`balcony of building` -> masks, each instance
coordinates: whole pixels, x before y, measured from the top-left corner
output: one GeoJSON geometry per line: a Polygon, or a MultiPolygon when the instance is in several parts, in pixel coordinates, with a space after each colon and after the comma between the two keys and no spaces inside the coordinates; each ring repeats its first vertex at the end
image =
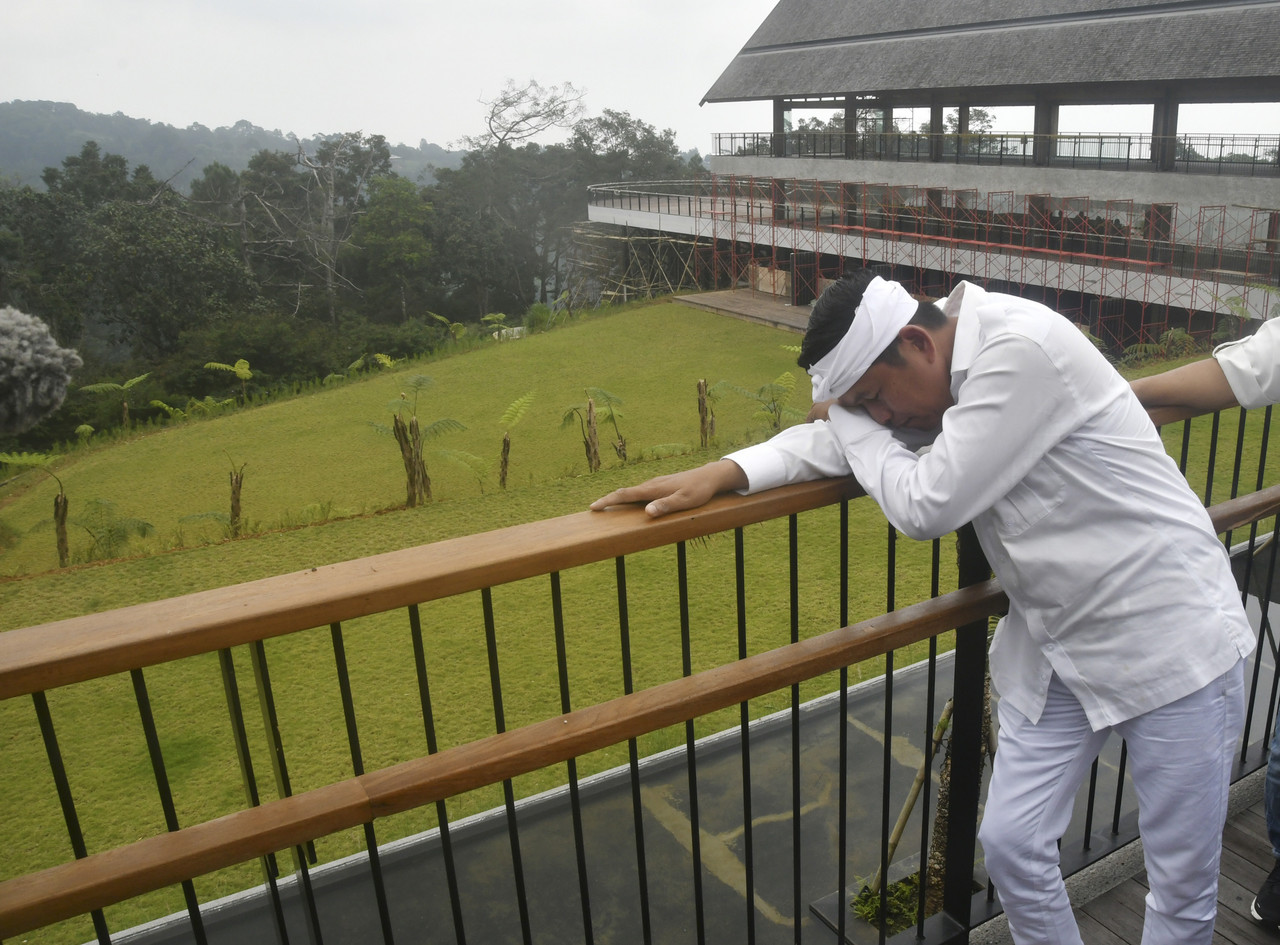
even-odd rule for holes
{"type": "Polygon", "coordinates": [[[720,176],[872,182],[890,186],[911,186],[1086,198],[1101,204],[1128,199],[1145,204],[1172,204],[1187,207],[1230,205],[1277,209],[1276,179],[1280,174],[1280,134],[1183,134],[1164,136],[1142,133],[1104,134],[969,133],[965,134],[788,132],[717,133],[708,165],[720,176]]]}
{"type": "MultiPolygon", "coordinates": [[[[1150,202],[1117,189],[1112,199],[1068,195],[1062,190],[1017,191],[1009,180],[998,191],[817,177],[714,175],[706,181],[630,182],[592,186],[589,197],[589,219],[625,234],[630,245],[613,294],[628,297],[650,293],[654,288],[749,288],[803,307],[849,267],[874,266],[921,294],[938,297],[962,279],[1033,297],[1080,322],[1116,352],[1136,343],[1156,343],[1170,328],[1179,328],[1208,343],[1226,319],[1260,319],[1275,315],[1275,287],[1280,284],[1280,209],[1272,192],[1270,204],[1150,202]],[[659,273],[647,284],[631,277],[651,271],[659,273]]],[[[619,256],[613,249],[598,249],[602,279],[619,256]]],[[[768,159],[771,171],[790,170],[787,159],[768,159]]],[[[820,161],[819,170],[829,171],[840,161],[820,161]]],[[[583,259],[594,250],[584,238],[583,259]]],[[[1127,175],[1097,172],[1116,181],[1127,175]]]]}
{"type": "Polygon", "coordinates": [[[1143,171],[1273,178],[1280,175],[1280,135],[1181,134],[1174,136],[1120,133],[1037,134],[1030,132],[921,133],[840,133],[825,131],[790,131],[781,133],[766,132],[716,133],[711,158],[773,157],[791,159],[812,158],[854,161],[928,163],[1005,167],[1047,167],[1092,170],[1143,171]]]}
{"type": "MultiPolygon", "coordinates": [[[[976,842],[984,782],[984,663],[990,620],[1006,603],[966,533],[922,544],[901,538],[851,480],[829,480],[747,497],[721,497],[699,511],[651,521],[637,508],[577,514],[0,635],[0,711],[4,712],[11,825],[57,822],[64,841],[33,851],[11,840],[0,884],[0,937],[6,941],[255,942],[872,942],[890,937],[857,918],[847,904],[877,874],[896,882],[946,844],[937,912],[901,934],[905,941],[960,942],[1000,911],[976,842]],[[98,791],[130,795],[134,821],[103,824],[93,802],[98,791]],[[139,759],[129,783],[100,783],[94,764],[105,752],[139,759]],[[948,699],[952,722],[937,758],[928,749],[948,699]],[[177,705],[196,709],[198,732],[173,729],[177,705]],[[935,830],[943,780],[949,816],[944,830],[935,830]]],[[[1168,428],[1165,438],[1233,554],[1259,642],[1236,775],[1256,779],[1274,715],[1277,677],[1269,616],[1279,498],[1269,410],[1229,412],[1168,428]]],[[[1136,835],[1133,795],[1118,742],[1097,763],[1063,847],[1064,867],[1073,873],[1127,848],[1136,835]]],[[[1260,880],[1267,867],[1233,857],[1227,892],[1260,880]]],[[[1124,905],[1105,919],[1120,940],[1135,941],[1124,905]]]]}

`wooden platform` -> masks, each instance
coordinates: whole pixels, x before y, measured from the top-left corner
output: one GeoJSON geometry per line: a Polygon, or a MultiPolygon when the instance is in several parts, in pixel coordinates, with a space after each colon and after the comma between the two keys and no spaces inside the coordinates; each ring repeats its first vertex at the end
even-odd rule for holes
{"type": "MultiPolygon", "coordinates": [[[[1249,910],[1252,899],[1274,864],[1266,832],[1262,800],[1230,817],[1224,832],[1224,841],[1214,942],[1223,945],[1277,945],[1280,941],[1280,931],[1252,920],[1249,910]]],[[[1085,945],[1141,945],[1145,898],[1148,889],[1145,869],[1074,909],[1085,945]]]]}
{"type": "MultiPolygon", "coordinates": [[[[1250,918],[1249,907],[1255,894],[1274,864],[1266,834],[1261,801],[1231,819],[1224,830],[1224,847],[1219,888],[1219,908],[1213,941],[1235,945],[1276,945],[1280,940],[1280,931],[1265,926],[1250,918]]],[[[1145,896],[1147,892],[1146,875],[1144,871],[1075,910],[1084,942],[1090,945],[1138,945],[1141,941],[1145,896]]]]}

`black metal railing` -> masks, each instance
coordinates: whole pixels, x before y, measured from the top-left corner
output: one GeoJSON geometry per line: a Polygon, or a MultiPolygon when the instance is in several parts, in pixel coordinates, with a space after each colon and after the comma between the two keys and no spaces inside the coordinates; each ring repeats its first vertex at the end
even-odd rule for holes
{"type": "MultiPolygon", "coordinates": [[[[185,903],[185,918],[151,932],[151,941],[207,941],[215,925],[250,915],[242,934],[318,943],[328,929],[357,927],[360,940],[478,941],[797,941],[817,922],[845,935],[854,921],[847,902],[874,869],[890,878],[889,828],[910,783],[896,756],[903,738],[928,746],[941,700],[955,700],[945,910],[908,933],[934,943],[958,940],[998,908],[977,862],[976,834],[982,782],[983,675],[989,616],[1002,605],[972,538],[905,544],[849,482],[829,482],[716,501],[704,511],[650,523],[631,513],[579,515],[178,599],[0,635],[0,706],[12,744],[31,737],[42,743],[58,801],[51,809],[42,771],[8,771],[5,809],[27,820],[58,810],[77,861],[48,872],[6,863],[0,888],[0,933],[7,939],[49,918],[87,913],[74,934],[110,942],[113,915],[139,917],[185,903]],[[155,784],[163,825],[145,841],[89,844],[80,823],[98,818],[85,790],[97,751],[124,752],[141,735],[148,760],[118,792],[155,784]],[[176,698],[232,722],[226,742],[171,730],[176,698]],[[248,806],[202,805],[192,798],[192,770],[207,793],[237,781],[248,806]],[[125,913],[109,904],[176,881],[181,895],[159,894],[125,913]],[[877,765],[851,747],[856,721],[880,747],[877,765]],[[140,732],[110,724],[121,697],[137,708],[140,732]],[[913,704],[900,663],[920,661],[923,693],[913,704]],[[256,732],[241,710],[241,692],[258,699],[264,721],[256,732]],[[209,909],[225,889],[251,884],[258,873],[259,891],[209,909]],[[837,710],[820,721],[814,699],[833,691],[837,710]],[[731,777],[713,767],[724,745],[728,730],[731,777]],[[835,742],[835,771],[814,765],[835,742]],[[271,769],[275,798],[254,773],[271,769]],[[821,785],[836,784],[834,803],[823,804],[821,785]],[[860,819],[849,811],[852,798],[872,811],[860,819]],[[34,723],[23,718],[23,696],[33,699],[34,723]],[[316,762],[331,747],[347,759],[316,762]],[[127,674],[132,698],[112,681],[127,674]],[[253,685],[235,675],[248,662],[253,685]],[[939,596],[952,583],[970,591],[939,596]],[[852,674],[870,681],[851,691],[852,674]]],[[[1277,480],[1267,454],[1271,409],[1189,421],[1167,434],[1188,478],[1207,505],[1277,480]],[[1234,443],[1222,429],[1228,416],[1239,417],[1234,443]]],[[[1080,827],[1064,843],[1063,863],[1073,870],[1134,838],[1137,828],[1122,770],[1109,789],[1096,763],[1080,827]]],[[[1266,722],[1242,740],[1240,773],[1259,767],[1275,710],[1274,652],[1264,603],[1251,704],[1266,722]]],[[[1259,516],[1233,513],[1227,544],[1247,526],[1241,585],[1269,598],[1274,559],[1257,555],[1259,516]]],[[[927,863],[934,802],[927,785],[906,842],[927,863]]],[[[152,834],[152,802],[139,799],[124,837],[152,834]]]]}
{"type": "Polygon", "coordinates": [[[902,162],[937,162],[1001,166],[1039,165],[1089,169],[1149,170],[1156,166],[1176,172],[1268,177],[1280,175],[1280,136],[1191,134],[1164,137],[1145,134],[1078,133],[1050,135],[980,132],[964,134],[890,133],[849,134],[823,131],[792,131],[779,134],[764,132],[719,133],[713,136],[713,154],[718,157],[815,158],[902,162]]]}

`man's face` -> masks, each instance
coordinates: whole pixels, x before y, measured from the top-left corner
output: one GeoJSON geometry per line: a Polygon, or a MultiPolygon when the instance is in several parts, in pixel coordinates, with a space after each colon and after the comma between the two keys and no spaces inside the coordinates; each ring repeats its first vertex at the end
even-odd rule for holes
{"type": "Polygon", "coordinates": [[[905,363],[877,362],[870,367],[855,385],[838,398],[838,403],[847,408],[863,408],[878,423],[896,429],[934,430],[940,427],[943,412],[954,404],[950,391],[950,376],[930,338],[921,339],[913,330],[911,337],[903,337],[899,350],[905,363]]]}

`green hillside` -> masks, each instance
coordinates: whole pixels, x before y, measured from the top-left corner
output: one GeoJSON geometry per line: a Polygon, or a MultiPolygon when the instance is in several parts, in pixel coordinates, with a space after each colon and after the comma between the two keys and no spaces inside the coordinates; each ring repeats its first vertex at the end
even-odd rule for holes
{"type": "MultiPolygon", "coordinates": [[[[212,418],[147,431],[121,443],[72,453],[51,467],[70,498],[72,560],[85,563],[103,519],[140,519],[154,526],[154,535],[131,542],[126,557],[218,545],[217,558],[254,559],[256,544],[297,546],[300,567],[574,511],[617,484],[650,475],[646,456],[694,451],[698,445],[696,379],[725,380],[754,390],[787,371],[802,376],[786,346],[798,343],[797,336],[670,302],[581,319],[568,327],[359,378],[309,395],[212,418]],[[468,427],[428,442],[427,464],[436,499],[421,509],[290,532],[290,526],[373,514],[404,505],[406,486],[398,448],[390,433],[391,403],[408,390],[415,374],[434,381],[418,398],[418,415],[424,426],[439,418],[454,418],[468,427]],[[579,430],[560,426],[568,408],[585,402],[587,387],[600,387],[621,400],[618,424],[628,443],[627,468],[603,442],[613,434],[608,426],[601,431],[603,470],[589,478],[579,430]],[[224,527],[204,513],[227,513],[229,472],[244,464],[243,511],[253,531],[273,533],[222,546],[224,527]],[[500,491],[496,478],[503,431],[499,421],[508,406],[530,391],[534,400],[513,428],[508,488],[500,491]],[[468,453],[485,463],[481,475],[449,454],[468,453]],[[359,533],[328,546],[328,532],[359,533]]],[[[29,471],[6,485],[0,496],[0,574],[12,577],[53,570],[57,566],[51,512],[57,483],[42,471],[29,471]]],[[[768,430],[749,399],[730,392],[718,403],[718,447],[723,450],[763,438],[768,430]]],[[[16,585],[1,584],[4,628],[67,615],[11,606],[16,585]]],[[[232,581],[290,570],[277,546],[257,565],[236,563],[232,581]]],[[[43,579],[73,585],[87,580],[85,570],[43,579]]],[[[807,383],[798,383],[794,403],[803,412],[809,405],[807,383]]],[[[670,462],[678,467],[702,460],[686,454],[670,462]]],[[[209,572],[208,584],[226,583],[227,577],[209,572]]],[[[163,594],[195,589],[176,585],[163,594]]]]}
{"type": "MultiPolygon", "coordinates": [[[[180,192],[211,163],[219,162],[237,171],[242,170],[259,150],[295,152],[299,144],[312,149],[318,138],[295,139],[289,130],[267,130],[242,120],[231,126],[211,129],[196,122],[184,128],[119,114],[108,115],[84,111],[67,102],[13,100],[0,103],[0,179],[41,188],[41,174],[46,167],[58,167],[66,156],[78,154],[87,141],[96,141],[105,152],[123,155],[131,166],[146,164],[158,180],[170,180],[180,192]]],[[[410,180],[432,180],[432,167],[458,167],[464,152],[452,151],[423,140],[415,146],[404,143],[391,143],[397,173],[410,180]]]]}

